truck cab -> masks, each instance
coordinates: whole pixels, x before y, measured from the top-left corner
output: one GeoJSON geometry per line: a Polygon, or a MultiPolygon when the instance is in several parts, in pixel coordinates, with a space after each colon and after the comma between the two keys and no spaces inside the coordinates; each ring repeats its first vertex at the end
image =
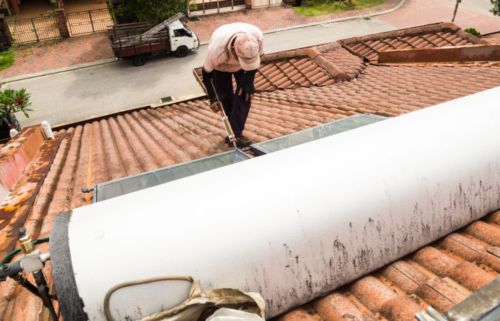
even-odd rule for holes
{"type": "Polygon", "coordinates": [[[197,36],[186,26],[179,20],[176,20],[168,26],[169,31],[171,51],[176,53],[177,56],[182,57],[186,56],[190,50],[197,49],[199,46],[199,41],[197,36]]]}

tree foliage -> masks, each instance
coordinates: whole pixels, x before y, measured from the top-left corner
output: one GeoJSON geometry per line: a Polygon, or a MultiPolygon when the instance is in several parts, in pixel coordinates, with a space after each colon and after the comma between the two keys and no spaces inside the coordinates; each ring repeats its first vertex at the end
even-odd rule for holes
{"type": "Polygon", "coordinates": [[[490,0],[492,5],[493,5],[493,9],[492,7],[491,12],[495,15],[500,15],[500,0],[490,0]]]}
{"type": "MultiPolygon", "coordinates": [[[[490,0],[490,1],[493,6],[490,10],[494,15],[500,15],[500,0],[490,0]]],[[[457,12],[459,6],[461,2],[461,0],[456,0],[455,7],[452,19],[452,23],[455,19],[457,12]]]]}
{"type": "Polygon", "coordinates": [[[6,89],[2,91],[0,89],[0,117],[8,117],[12,115],[17,112],[22,112],[28,119],[29,115],[29,112],[33,110],[28,107],[31,105],[30,99],[30,95],[24,88],[19,90],[11,89],[6,89]]]}
{"type": "Polygon", "coordinates": [[[119,15],[129,17],[137,21],[158,23],[165,20],[179,12],[184,10],[186,0],[122,0],[119,7],[116,12],[119,15]]]}

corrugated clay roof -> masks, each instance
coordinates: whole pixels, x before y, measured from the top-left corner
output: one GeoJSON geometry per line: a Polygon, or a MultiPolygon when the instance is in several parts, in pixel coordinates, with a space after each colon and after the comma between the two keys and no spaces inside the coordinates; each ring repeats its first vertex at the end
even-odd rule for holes
{"type": "Polygon", "coordinates": [[[346,47],[354,53],[371,61],[377,61],[379,51],[384,51],[398,49],[408,49],[435,48],[449,46],[459,46],[477,44],[482,43],[480,39],[470,34],[466,33],[455,25],[450,23],[438,23],[419,27],[415,27],[366,36],[347,39],[339,41],[346,47]]]}
{"type": "MultiPolygon", "coordinates": [[[[317,48],[305,48],[286,51],[265,55],[262,60],[262,64],[256,74],[255,83],[256,91],[272,91],[282,89],[290,89],[302,87],[323,86],[331,85],[338,81],[345,80],[345,74],[340,67],[346,67],[350,75],[354,78],[364,66],[361,60],[348,52],[335,43],[317,48]]],[[[195,69],[195,76],[201,85],[201,67],[195,69]]]]}
{"type": "Polygon", "coordinates": [[[315,63],[309,58],[294,58],[294,59],[272,62],[264,64],[257,72],[255,82],[256,90],[263,91],[271,91],[279,89],[328,85],[335,83],[334,80],[330,78],[329,74],[315,63]]]}
{"type": "Polygon", "coordinates": [[[495,44],[500,45],[500,31],[497,32],[488,34],[481,37],[482,40],[490,44],[495,44]]]}
{"type": "MultiPolygon", "coordinates": [[[[0,248],[3,254],[11,248],[16,235],[15,226],[25,225],[34,237],[49,235],[55,216],[61,212],[91,203],[93,195],[80,192],[82,187],[194,159],[228,150],[223,141],[225,132],[218,116],[210,111],[207,99],[194,99],[164,107],[140,109],[85,122],[59,130],[56,134],[56,140],[42,144],[39,154],[12,190],[13,194],[24,195],[27,181],[38,189],[29,189],[30,198],[21,197],[16,204],[7,204],[12,211],[0,231],[0,248]]],[[[425,65],[375,65],[366,63],[336,43],[315,48],[275,54],[268,58],[260,73],[273,80],[266,82],[263,77],[258,79],[260,91],[255,95],[245,133],[255,143],[358,113],[370,113],[388,116],[395,116],[500,85],[500,67],[469,64],[425,65]]],[[[429,304],[441,311],[445,311],[500,273],[500,214],[496,213],[471,225],[464,230],[450,235],[443,240],[360,280],[285,315],[282,320],[352,321],[357,320],[414,320],[413,315],[429,304]]],[[[42,312],[40,300],[9,281],[0,286],[0,321],[34,321],[46,318],[42,312]]]]}

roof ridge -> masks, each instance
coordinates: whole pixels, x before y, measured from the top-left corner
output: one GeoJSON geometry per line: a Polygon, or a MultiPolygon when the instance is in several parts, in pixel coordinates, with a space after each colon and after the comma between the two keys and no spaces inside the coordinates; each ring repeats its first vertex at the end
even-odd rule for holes
{"type": "Polygon", "coordinates": [[[465,32],[458,26],[453,23],[449,22],[441,22],[437,23],[427,24],[426,25],[410,27],[402,29],[394,30],[372,34],[358,37],[353,37],[339,40],[339,44],[350,44],[358,42],[377,39],[384,38],[393,38],[412,35],[416,35],[435,31],[439,31],[448,30],[454,32],[460,33],[460,37],[461,36],[472,42],[477,43],[481,42],[480,38],[477,37],[465,32]]]}
{"type": "Polygon", "coordinates": [[[392,49],[379,52],[377,62],[382,63],[436,63],[443,62],[447,63],[456,62],[496,62],[500,61],[500,45],[484,44],[474,44],[470,45],[451,46],[431,48],[424,48],[392,49]]]}
{"type": "Polygon", "coordinates": [[[489,33],[481,34],[481,38],[482,37],[493,35],[500,34],[500,30],[492,32],[489,33]]]}

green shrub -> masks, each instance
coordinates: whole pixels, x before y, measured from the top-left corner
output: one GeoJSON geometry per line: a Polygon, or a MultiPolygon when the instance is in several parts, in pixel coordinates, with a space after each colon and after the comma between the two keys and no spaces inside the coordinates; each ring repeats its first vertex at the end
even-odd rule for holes
{"type": "Polygon", "coordinates": [[[11,89],[5,89],[2,91],[0,91],[0,117],[9,117],[13,115],[17,112],[22,112],[29,119],[29,112],[33,110],[28,107],[31,106],[30,98],[30,94],[24,88],[19,90],[11,89]]]}
{"type": "Polygon", "coordinates": [[[292,8],[295,12],[304,16],[316,16],[349,10],[357,9],[361,9],[365,8],[370,7],[384,3],[385,0],[303,0],[301,6],[292,8]]]}
{"type": "Polygon", "coordinates": [[[0,53],[0,71],[8,68],[13,65],[13,64],[15,60],[15,52],[13,48],[12,48],[7,51],[1,52],[0,53]]]}
{"type": "Polygon", "coordinates": [[[479,31],[478,31],[474,28],[470,27],[472,28],[468,28],[464,29],[464,31],[478,37],[481,35],[479,31]]]}

